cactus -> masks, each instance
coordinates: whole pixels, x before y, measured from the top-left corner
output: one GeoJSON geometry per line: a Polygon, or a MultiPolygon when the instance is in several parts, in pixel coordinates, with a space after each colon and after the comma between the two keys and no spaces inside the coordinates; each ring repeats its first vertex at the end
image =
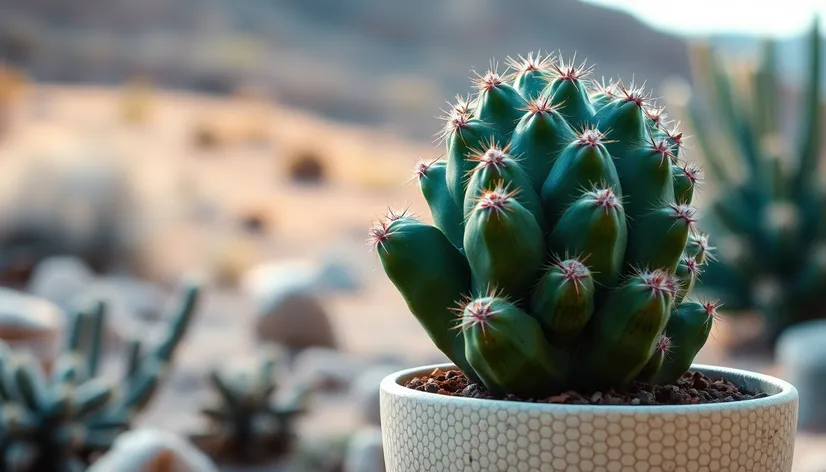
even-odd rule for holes
{"type": "Polygon", "coordinates": [[[795,131],[797,136],[790,136],[788,123],[794,124],[781,84],[787,73],[776,64],[775,44],[771,40],[762,42],[760,61],[755,70],[738,77],[726,67],[713,49],[699,42],[691,48],[696,90],[702,92],[702,99],[687,100],[683,113],[689,120],[717,191],[703,224],[721,236],[716,242],[723,249],[717,261],[711,261],[705,269],[705,275],[697,284],[697,292],[726,298],[727,308],[737,313],[757,310],[765,321],[762,345],[771,349],[779,334],[790,325],[826,316],[826,260],[823,256],[826,245],[826,195],[819,183],[823,105],[820,95],[821,79],[821,38],[816,20],[809,34],[808,68],[795,131]]]}
{"type": "Polygon", "coordinates": [[[295,388],[287,398],[276,401],[273,397],[279,387],[276,377],[278,364],[281,359],[274,349],[267,349],[251,371],[239,369],[227,372],[216,369],[210,371],[208,379],[216,394],[217,403],[206,406],[200,410],[209,423],[208,432],[192,435],[193,439],[207,454],[220,461],[251,464],[284,456],[293,451],[296,439],[295,421],[307,411],[309,400],[314,390],[313,384],[304,384],[295,388]]]}
{"type": "Polygon", "coordinates": [[[445,161],[421,162],[415,173],[436,226],[428,225],[406,212],[393,211],[371,228],[369,239],[386,272],[429,337],[466,376],[494,394],[536,398],[571,389],[621,388],[634,381],[674,382],[685,372],[706,340],[714,321],[716,305],[710,304],[699,319],[698,303],[686,299],[710,256],[707,237],[697,232],[692,202],[699,179],[698,167],[682,159],[682,134],[665,126],[664,116],[641,87],[616,82],[597,87],[587,78],[593,67],[534,54],[508,61],[516,72],[502,76],[492,69],[476,80],[477,95],[453,105],[444,120],[445,161]]]}
{"type": "Polygon", "coordinates": [[[99,375],[103,332],[106,312],[105,305],[99,302],[88,310],[74,313],[63,351],[51,371],[46,373],[40,365],[27,355],[13,353],[4,344],[0,350],[0,470],[12,472],[80,472],[85,471],[92,457],[109,449],[118,434],[130,428],[132,417],[147,404],[191,319],[198,289],[190,287],[186,290],[184,301],[165,340],[149,353],[141,354],[139,341],[133,342],[128,350],[128,363],[124,379],[113,386],[99,375]]]}

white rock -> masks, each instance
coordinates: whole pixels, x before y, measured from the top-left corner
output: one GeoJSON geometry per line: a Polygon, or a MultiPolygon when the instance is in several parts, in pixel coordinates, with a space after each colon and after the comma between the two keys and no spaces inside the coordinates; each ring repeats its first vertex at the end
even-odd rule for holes
{"type": "Polygon", "coordinates": [[[383,452],[381,431],[380,428],[375,428],[371,427],[358,431],[351,440],[348,446],[343,472],[386,472],[383,452]]]}
{"type": "Polygon", "coordinates": [[[140,429],[124,433],[118,437],[111,450],[104,455],[89,468],[87,472],[218,472],[218,468],[200,451],[190,443],[179,436],[168,432],[150,429],[140,429]]]}
{"type": "Polygon", "coordinates": [[[65,311],[69,310],[72,299],[85,290],[94,281],[95,277],[92,271],[81,259],[70,256],[58,256],[45,259],[36,265],[26,290],[35,296],[44,298],[58,305],[65,311]]]}
{"type": "Polygon", "coordinates": [[[51,364],[59,353],[61,342],[60,338],[65,325],[64,321],[65,315],[58,306],[44,299],[32,296],[22,292],[5,288],[0,288],[0,336],[14,351],[28,352],[45,365],[51,364]]]}

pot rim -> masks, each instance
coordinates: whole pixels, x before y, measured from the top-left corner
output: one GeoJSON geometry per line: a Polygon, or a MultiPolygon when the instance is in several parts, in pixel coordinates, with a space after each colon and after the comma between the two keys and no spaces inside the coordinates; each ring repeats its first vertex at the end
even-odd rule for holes
{"type": "Polygon", "coordinates": [[[767,408],[775,405],[798,400],[798,391],[792,384],[772,376],[748,370],[702,364],[692,364],[690,370],[700,370],[708,376],[720,375],[739,386],[747,382],[773,387],[777,392],[766,397],[732,402],[682,405],[603,405],[535,403],[448,396],[414,390],[403,386],[404,381],[437,369],[456,369],[454,363],[444,363],[414,367],[395,372],[385,377],[380,384],[380,390],[383,395],[402,397],[427,403],[452,403],[458,407],[467,406],[482,408],[496,404],[500,407],[504,405],[511,407],[536,409],[542,412],[555,412],[582,413],[583,410],[604,413],[636,414],[641,413],[683,413],[688,414],[703,411],[727,409],[752,409],[767,408]]]}

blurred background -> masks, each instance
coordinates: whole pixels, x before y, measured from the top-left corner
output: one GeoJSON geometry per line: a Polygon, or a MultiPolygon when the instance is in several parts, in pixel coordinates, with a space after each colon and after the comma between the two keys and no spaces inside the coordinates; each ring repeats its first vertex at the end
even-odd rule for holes
{"type": "MultiPolygon", "coordinates": [[[[197,399],[209,396],[205,375],[213,366],[247,362],[271,342],[287,348],[291,383],[325,381],[310,413],[301,419],[299,450],[336,438],[361,434],[359,454],[375,453],[377,414],[376,379],[399,368],[443,361],[365,244],[368,226],[391,204],[430,218],[411,173],[418,160],[438,158],[444,150],[435,141],[447,103],[472,91],[469,78],[496,62],[503,73],[507,56],[560,52],[597,66],[592,78],[643,82],[674,123],[683,122],[687,156],[708,171],[698,205],[703,210],[734,187],[745,206],[734,211],[773,215],[771,230],[730,228],[711,242],[734,269],[710,270],[708,292],[730,294],[733,301],[700,359],[780,374],[785,370],[772,345],[785,327],[826,315],[826,273],[807,278],[805,303],[786,314],[794,270],[779,263],[777,270],[753,271],[742,263],[766,251],[754,233],[794,231],[793,243],[778,242],[778,259],[826,263],[817,222],[825,220],[820,180],[807,183],[805,195],[772,193],[763,207],[748,204],[761,198],[738,173],[712,170],[738,167],[743,155],[769,155],[761,168],[798,189],[794,174],[819,172],[823,107],[812,86],[826,92],[821,33],[811,33],[815,17],[826,14],[826,4],[817,0],[747,1],[475,0],[421,0],[416,2],[300,0],[73,0],[0,0],[0,286],[0,336],[48,360],[55,354],[25,339],[64,336],[68,316],[47,317],[17,296],[22,292],[70,312],[80,301],[102,297],[108,301],[113,342],[166,326],[164,315],[183,280],[196,276],[205,289],[167,382],[138,423],[184,435],[200,428],[197,399]],[[737,132],[706,142],[697,138],[703,122],[717,135],[716,119],[751,129],[750,139],[737,132]],[[770,106],[753,106],[770,92],[747,85],[771,83],[770,106]],[[706,88],[708,74],[729,77],[706,88]],[[766,321],[766,313],[781,313],[784,321],[766,321]],[[760,149],[742,151],[744,139],[760,149]],[[721,112],[710,105],[733,103],[721,112]]],[[[799,439],[798,470],[826,470],[826,456],[816,456],[825,439],[808,432],[799,439]]],[[[347,446],[336,458],[305,460],[302,470],[341,470],[347,446]]],[[[725,208],[702,229],[724,225],[725,208]]]]}

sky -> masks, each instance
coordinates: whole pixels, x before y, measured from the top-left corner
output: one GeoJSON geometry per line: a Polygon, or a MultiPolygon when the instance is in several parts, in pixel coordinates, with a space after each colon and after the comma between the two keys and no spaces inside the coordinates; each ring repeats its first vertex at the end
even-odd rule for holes
{"type": "Polygon", "coordinates": [[[826,26],[826,0],[583,0],[589,3],[620,9],[628,12],[654,27],[679,34],[702,35],[713,33],[731,33],[785,37],[799,35],[810,25],[813,17],[816,13],[820,14],[822,27],[826,26]]]}

